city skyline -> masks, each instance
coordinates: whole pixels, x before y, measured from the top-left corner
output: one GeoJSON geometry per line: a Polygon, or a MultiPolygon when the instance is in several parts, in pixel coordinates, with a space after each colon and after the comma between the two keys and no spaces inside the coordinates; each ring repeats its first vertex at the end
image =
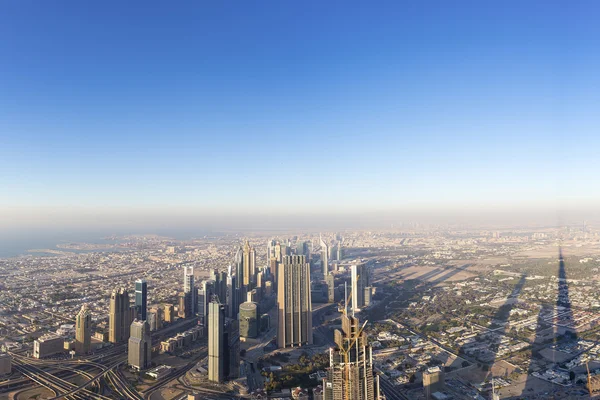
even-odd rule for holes
{"type": "Polygon", "coordinates": [[[247,215],[270,212],[287,215],[335,212],[405,212],[455,209],[459,211],[509,209],[578,210],[600,199],[598,189],[586,183],[595,180],[594,156],[597,146],[598,58],[594,39],[600,31],[593,16],[600,6],[587,1],[570,8],[559,2],[496,5],[459,2],[451,7],[387,3],[379,7],[339,7],[334,4],[279,4],[266,7],[185,4],[176,9],[147,6],[138,19],[138,6],[104,3],[100,6],[69,2],[68,13],[53,5],[3,5],[0,49],[10,61],[0,66],[0,150],[1,184],[0,215],[7,220],[6,227],[57,225],[67,228],[81,220],[88,226],[102,226],[105,220],[117,225],[124,214],[138,224],[145,209],[158,227],[174,215],[247,215]],[[262,189],[259,183],[284,174],[294,179],[277,179],[279,192],[310,185],[320,196],[304,191],[285,201],[262,189]],[[186,191],[183,197],[161,187],[165,184],[186,191]],[[137,29],[131,29],[129,18],[135,15],[137,29]],[[239,192],[245,193],[243,203],[236,200],[239,192]],[[219,36],[223,26],[232,30],[219,36]]]}

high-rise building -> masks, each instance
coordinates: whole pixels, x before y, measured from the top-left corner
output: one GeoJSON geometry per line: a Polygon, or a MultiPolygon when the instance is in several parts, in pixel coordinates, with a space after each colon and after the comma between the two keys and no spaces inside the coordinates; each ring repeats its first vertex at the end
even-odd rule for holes
{"type": "Polygon", "coordinates": [[[164,315],[164,321],[168,323],[170,323],[174,322],[175,317],[174,310],[174,306],[171,304],[166,304],[164,310],[165,310],[164,315]]]}
{"type": "Polygon", "coordinates": [[[239,333],[240,337],[245,338],[256,338],[258,334],[258,307],[256,303],[246,302],[240,305],[239,318],[239,333]]]}
{"type": "Polygon", "coordinates": [[[330,348],[330,366],[327,372],[327,376],[323,381],[323,400],[376,400],[380,398],[379,392],[378,377],[373,374],[372,350],[363,331],[358,319],[343,313],[342,318],[342,330],[336,330],[334,334],[335,348],[330,348]]]}
{"type": "Polygon", "coordinates": [[[229,274],[227,277],[226,286],[226,293],[227,313],[227,317],[234,319],[236,319],[239,311],[239,305],[238,294],[239,292],[237,288],[237,276],[229,274]]]}
{"type": "Polygon", "coordinates": [[[208,324],[208,377],[210,381],[217,382],[222,382],[239,377],[239,331],[237,321],[225,317],[225,307],[215,299],[209,303],[208,324]]]}
{"type": "Polygon", "coordinates": [[[235,274],[237,278],[237,287],[238,289],[244,286],[244,279],[243,256],[243,250],[240,246],[236,252],[234,259],[234,264],[235,274]]]}
{"type": "Polygon", "coordinates": [[[161,329],[162,327],[163,318],[163,314],[162,309],[158,307],[153,307],[155,308],[150,309],[148,313],[149,321],[148,321],[150,328],[151,331],[155,331],[161,329]]]}
{"type": "Polygon", "coordinates": [[[142,320],[147,320],[147,283],[144,279],[140,279],[135,281],[135,305],[137,314],[136,318],[142,320]]]}
{"type": "Polygon", "coordinates": [[[370,278],[369,271],[365,263],[356,263],[351,266],[351,275],[352,283],[351,281],[352,295],[352,309],[355,311],[359,311],[361,308],[366,306],[365,301],[365,289],[370,286],[370,278]]]}
{"type": "Polygon", "coordinates": [[[312,332],[312,314],[311,297],[310,274],[310,266],[306,261],[305,256],[285,256],[279,265],[277,299],[278,297],[278,310],[279,320],[278,325],[277,340],[279,347],[294,347],[313,343],[312,332]]]}
{"type": "Polygon", "coordinates": [[[249,241],[246,241],[243,250],[243,286],[250,286],[254,284],[255,277],[256,273],[256,256],[254,248],[250,246],[249,241]]]}
{"type": "Polygon", "coordinates": [[[125,341],[129,338],[129,327],[131,322],[130,305],[129,295],[126,289],[123,288],[119,289],[114,289],[111,294],[109,312],[109,342],[114,343],[119,343],[125,341]]]}
{"type": "Polygon", "coordinates": [[[224,307],[217,301],[211,301],[208,305],[208,377],[210,381],[217,382],[221,382],[225,381],[225,345],[223,342],[223,334],[225,319],[224,307]]]}
{"type": "Polygon", "coordinates": [[[329,256],[329,248],[328,244],[324,242],[321,236],[320,235],[321,256],[321,263],[322,269],[323,279],[325,279],[329,271],[328,272],[329,256]]]}
{"type": "Polygon", "coordinates": [[[178,317],[183,319],[187,318],[187,314],[188,310],[186,310],[186,293],[182,292],[178,293],[178,314],[177,312],[178,317]]]}
{"type": "Polygon", "coordinates": [[[329,303],[334,303],[335,301],[335,278],[334,274],[330,272],[327,276],[326,279],[327,286],[328,300],[329,303]]]}
{"type": "Polygon", "coordinates": [[[216,293],[216,288],[215,281],[211,280],[201,282],[201,286],[197,292],[197,304],[199,321],[202,325],[206,325],[208,321],[207,318],[209,312],[209,308],[208,306],[213,297],[216,293]]]}
{"type": "Polygon", "coordinates": [[[143,370],[149,368],[151,365],[151,359],[152,341],[150,333],[150,328],[147,322],[148,321],[134,320],[131,325],[130,330],[130,337],[128,343],[128,363],[137,370],[143,370]]]}
{"type": "Polygon", "coordinates": [[[430,400],[433,399],[433,393],[440,392],[444,391],[444,373],[442,369],[438,366],[434,367],[431,367],[423,372],[423,384],[426,400],[430,400]]]}
{"type": "Polygon", "coordinates": [[[87,305],[88,304],[84,304],[79,312],[76,317],[76,335],[75,348],[77,353],[84,354],[89,353],[91,349],[91,312],[87,305]]]}
{"type": "Polygon", "coordinates": [[[336,258],[338,261],[342,260],[343,256],[343,252],[342,241],[340,240],[337,245],[337,254],[336,258]]]}
{"type": "Polygon", "coordinates": [[[195,286],[194,277],[194,271],[193,266],[184,266],[184,285],[186,317],[194,316],[197,312],[197,291],[195,286]]]}

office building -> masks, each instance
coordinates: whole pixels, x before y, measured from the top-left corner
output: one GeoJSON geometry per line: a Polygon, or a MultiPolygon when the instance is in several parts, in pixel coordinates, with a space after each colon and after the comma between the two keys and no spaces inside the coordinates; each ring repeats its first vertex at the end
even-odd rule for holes
{"type": "Polygon", "coordinates": [[[223,335],[225,320],[225,316],[224,307],[217,301],[211,301],[208,305],[208,380],[215,382],[225,382],[225,345],[223,342],[223,335]]]}
{"type": "Polygon", "coordinates": [[[208,306],[211,301],[216,293],[216,282],[212,280],[202,281],[201,286],[197,291],[197,305],[199,321],[202,325],[206,325],[208,321],[207,318],[209,312],[209,308],[208,306]]]}
{"type": "Polygon", "coordinates": [[[111,294],[109,310],[109,342],[114,343],[119,343],[125,341],[129,338],[129,328],[131,321],[130,302],[129,295],[126,289],[123,288],[119,289],[114,289],[111,294]]]}
{"type": "Polygon", "coordinates": [[[148,321],[134,320],[130,327],[130,337],[128,343],[128,361],[129,365],[138,370],[145,370],[151,366],[151,361],[152,341],[150,333],[150,328],[147,322],[148,321]]]}
{"type": "Polygon", "coordinates": [[[444,389],[444,372],[440,367],[436,366],[437,367],[431,367],[423,372],[423,386],[425,394],[426,400],[430,400],[434,398],[433,394],[437,392],[442,392],[444,389]]]}
{"type": "Polygon", "coordinates": [[[11,373],[12,371],[12,360],[10,355],[5,353],[0,353],[0,376],[3,375],[7,375],[11,373]]]}
{"type": "Polygon", "coordinates": [[[144,279],[140,279],[135,281],[135,300],[136,314],[136,318],[140,320],[147,320],[147,283],[144,279]]]}
{"type": "Polygon", "coordinates": [[[330,272],[327,276],[326,278],[327,290],[327,299],[328,303],[334,303],[336,299],[335,298],[335,290],[336,292],[335,283],[335,278],[334,274],[330,272]]]}
{"type": "Polygon", "coordinates": [[[171,304],[166,304],[164,308],[164,322],[169,323],[175,322],[174,321],[175,317],[174,310],[174,306],[171,304]]]}
{"type": "Polygon", "coordinates": [[[328,244],[324,242],[321,236],[320,237],[321,255],[321,259],[322,273],[323,279],[325,279],[329,271],[328,272],[329,256],[329,248],[328,244]]]}
{"type": "Polygon", "coordinates": [[[226,284],[226,295],[227,313],[227,317],[234,319],[236,319],[239,311],[239,302],[238,297],[239,291],[237,287],[237,277],[234,275],[228,274],[226,284]]]}
{"type": "Polygon", "coordinates": [[[358,319],[345,313],[342,316],[342,331],[335,329],[334,336],[336,346],[330,349],[330,366],[327,372],[327,376],[323,381],[323,400],[376,400],[380,398],[379,392],[378,377],[374,375],[372,357],[372,349],[368,343],[367,338],[358,319]]]}
{"type": "Polygon", "coordinates": [[[178,317],[183,319],[187,318],[186,301],[186,293],[182,292],[178,293],[178,314],[177,312],[178,317]]]}
{"type": "Polygon", "coordinates": [[[162,313],[162,309],[160,308],[155,307],[155,308],[150,309],[148,313],[148,321],[150,328],[150,332],[158,330],[162,328],[162,321],[163,317],[162,313]]]}
{"type": "Polygon", "coordinates": [[[34,341],[33,353],[33,357],[39,359],[52,356],[56,354],[63,353],[65,349],[64,345],[65,341],[63,337],[59,335],[53,334],[45,334],[34,341]]]}
{"type": "Polygon", "coordinates": [[[195,286],[194,277],[194,271],[193,266],[184,266],[184,282],[185,304],[185,314],[186,318],[193,316],[197,313],[197,291],[195,286]]]}
{"type": "Polygon", "coordinates": [[[246,241],[243,250],[243,261],[242,259],[243,267],[243,285],[249,287],[253,285],[254,283],[256,272],[256,256],[254,248],[250,246],[249,241],[246,241]]]}
{"type": "Polygon", "coordinates": [[[239,318],[239,334],[241,338],[256,338],[258,335],[258,307],[256,303],[246,302],[240,305],[239,318]]]}
{"type": "Polygon", "coordinates": [[[352,292],[352,309],[356,312],[367,305],[365,302],[365,289],[370,286],[370,278],[368,269],[365,263],[356,263],[351,266],[351,274],[352,284],[351,288],[352,292]]]}
{"type": "Polygon", "coordinates": [[[216,300],[209,302],[208,323],[208,377],[210,381],[217,382],[222,382],[239,377],[239,328],[236,320],[230,319],[225,317],[225,307],[216,300]]]}
{"type": "Polygon", "coordinates": [[[310,271],[310,266],[306,261],[305,256],[293,255],[295,256],[285,256],[278,267],[278,287],[277,291],[278,305],[278,314],[279,318],[278,325],[277,340],[279,347],[294,347],[312,343],[312,317],[310,271]]]}
{"type": "Polygon", "coordinates": [[[76,317],[76,333],[75,348],[77,353],[81,354],[85,354],[90,352],[91,348],[91,312],[85,303],[76,317]]]}

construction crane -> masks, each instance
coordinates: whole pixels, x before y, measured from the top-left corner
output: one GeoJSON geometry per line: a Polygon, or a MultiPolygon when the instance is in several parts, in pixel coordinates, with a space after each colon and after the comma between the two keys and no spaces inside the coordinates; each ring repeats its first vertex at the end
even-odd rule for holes
{"type": "MultiPolygon", "coordinates": [[[[350,400],[350,364],[349,355],[352,348],[356,345],[356,351],[357,357],[359,352],[358,345],[358,338],[361,336],[368,321],[367,319],[362,325],[355,334],[354,334],[346,341],[342,341],[342,343],[339,343],[341,352],[344,358],[344,374],[346,383],[345,388],[346,395],[345,400],[350,400]]],[[[345,285],[345,302],[343,312],[343,317],[348,319],[347,307],[352,297],[352,292],[346,298],[347,290],[347,285],[345,285]]],[[[354,318],[354,309],[352,315],[354,318]]],[[[352,334],[352,331],[347,333],[352,334]]]]}

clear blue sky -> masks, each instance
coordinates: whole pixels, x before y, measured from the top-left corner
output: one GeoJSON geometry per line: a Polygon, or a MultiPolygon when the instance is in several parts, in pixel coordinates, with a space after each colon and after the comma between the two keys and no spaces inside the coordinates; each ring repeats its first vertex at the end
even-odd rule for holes
{"type": "Polygon", "coordinates": [[[0,207],[47,207],[203,209],[241,212],[291,208],[297,211],[368,209],[454,206],[487,207],[541,204],[552,206],[565,195],[571,202],[599,200],[600,108],[600,3],[595,1],[409,2],[286,1],[148,2],[98,1],[4,1],[0,7],[0,207]]]}

